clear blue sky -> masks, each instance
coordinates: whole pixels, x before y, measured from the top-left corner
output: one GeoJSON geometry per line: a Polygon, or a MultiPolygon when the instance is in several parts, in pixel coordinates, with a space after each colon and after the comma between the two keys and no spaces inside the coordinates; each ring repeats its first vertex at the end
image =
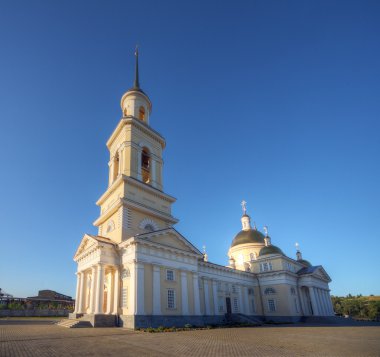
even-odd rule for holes
{"type": "Polygon", "coordinates": [[[176,228],[199,248],[205,243],[211,261],[227,265],[227,252],[234,235],[240,230],[241,200],[247,200],[249,212],[259,228],[268,225],[273,244],[280,246],[287,255],[295,257],[294,242],[299,242],[304,257],[315,265],[322,264],[332,278],[332,294],[380,294],[380,208],[380,99],[380,2],[374,1],[135,1],[1,1],[0,6],[0,160],[1,164],[0,187],[0,287],[17,296],[35,295],[39,289],[51,289],[71,295],[75,294],[75,264],[72,258],[84,233],[97,233],[92,224],[99,212],[95,202],[107,187],[108,154],[105,143],[121,117],[120,97],[132,85],[134,45],[140,44],[140,83],[153,102],[151,125],[167,139],[167,148],[164,153],[164,190],[178,198],[172,213],[181,220],[176,228]]]}

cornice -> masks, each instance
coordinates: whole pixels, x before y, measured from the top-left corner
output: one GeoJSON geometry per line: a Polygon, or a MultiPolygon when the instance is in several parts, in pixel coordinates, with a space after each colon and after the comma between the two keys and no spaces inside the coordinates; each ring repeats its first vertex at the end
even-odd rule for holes
{"type": "Polygon", "coordinates": [[[123,202],[124,201],[120,198],[113,203],[111,207],[101,214],[93,223],[94,226],[98,226],[100,225],[112,215],[122,206],[123,202]]]}
{"type": "Polygon", "coordinates": [[[247,277],[252,277],[253,272],[248,272],[240,270],[227,267],[216,264],[214,263],[201,261],[200,260],[199,265],[205,267],[205,268],[209,268],[225,272],[235,274],[241,275],[247,277]]]}
{"type": "Polygon", "coordinates": [[[120,183],[123,181],[122,176],[123,175],[119,175],[116,179],[106,190],[102,195],[96,202],[96,205],[99,206],[118,188],[120,183]]]}
{"type": "MultiPolygon", "coordinates": [[[[162,250],[179,255],[184,256],[186,256],[197,259],[199,258],[199,254],[193,253],[189,251],[182,250],[177,248],[146,240],[140,239],[137,238],[139,237],[134,236],[118,244],[119,249],[125,249],[129,247],[130,246],[136,246],[140,245],[147,246],[162,250]]],[[[159,264],[156,262],[150,261],[151,264],[159,264]]]]}
{"type": "Polygon", "coordinates": [[[102,205],[107,198],[117,189],[122,181],[126,182],[130,185],[139,188],[144,191],[149,193],[152,195],[170,203],[174,203],[176,200],[176,198],[161,191],[151,186],[129,176],[121,174],[117,178],[107,189],[100,198],[96,201],[96,205],[98,206],[102,205]]]}
{"type": "Polygon", "coordinates": [[[132,177],[124,175],[121,175],[124,181],[128,183],[129,185],[137,187],[146,192],[148,192],[152,195],[156,197],[160,198],[170,203],[174,203],[176,200],[176,198],[168,194],[167,194],[160,190],[138,180],[132,177]]]}
{"type": "Polygon", "coordinates": [[[128,116],[121,119],[114,131],[111,135],[106,144],[107,148],[109,149],[116,138],[124,126],[129,125],[133,126],[137,128],[147,135],[154,139],[160,144],[162,148],[165,148],[166,144],[165,140],[160,133],[159,133],[146,124],[140,120],[132,116],[128,116]]]}
{"type": "Polygon", "coordinates": [[[123,94],[123,95],[120,102],[120,106],[122,107],[122,104],[126,97],[127,98],[129,96],[140,96],[142,97],[148,102],[149,106],[149,111],[151,114],[152,108],[152,104],[148,96],[143,92],[138,90],[131,89],[129,90],[123,94]]]}
{"type": "Polygon", "coordinates": [[[191,257],[197,259],[199,258],[199,254],[194,253],[184,250],[176,248],[166,245],[157,243],[147,240],[143,240],[135,239],[134,244],[142,245],[157,248],[155,249],[160,249],[179,255],[191,257]]]}
{"type": "Polygon", "coordinates": [[[170,215],[163,212],[155,209],[136,201],[130,199],[122,198],[121,199],[122,203],[126,206],[140,211],[146,213],[156,216],[169,222],[172,224],[176,224],[179,220],[170,215]]]}

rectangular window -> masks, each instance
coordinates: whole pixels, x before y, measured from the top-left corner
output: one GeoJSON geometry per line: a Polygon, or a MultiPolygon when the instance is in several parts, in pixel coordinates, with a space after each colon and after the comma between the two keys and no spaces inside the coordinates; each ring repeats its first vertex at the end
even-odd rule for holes
{"type": "Polygon", "coordinates": [[[233,309],[236,314],[238,311],[238,299],[235,297],[233,300],[233,309]]]}
{"type": "Polygon", "coordinates": [[[275,312],[276,310],[275,301],[273,299],[269,299],[268,302],[268,310],[271,312],[275,312]]]}
{"type": "Polygon", "coordinates": [[[174,281],[175,280],[174,277],[174,271],[172,270],[167,270],[166,273],[166,280],[170,281],[174,281]]]}
{"type": "Polygon", "coordinates": [[[167,305],[168,309],[175,309],[176,307],[176,299],[175,290],[173,289],[168,289],[167,292],[167,305]]]}
{"type": "Polygon", "coordinates": [[[248,288],[248,295],[254,295],[254,289],[252,288],[248,288]]]}
{"type": "Polygon", "coordinates": [[[219,297],[218,300],[218,311],[220,312],[224,312],[224,299],[223,297],[219,297]]]}
{"type": "Polygon", "coordinates": [[[122,290],[122,305],[124,308],[128,308],[128,288],[126,287],[125,286],[122,290]]]}
{"type": "Polygon", "coordinates": [[[265,262],[267,263],[261,263],[260,266],[260,272],[263,272],[272,271],[273,267],[272,268],[272,263],[268,262],[270,263],[265,262]]]}
{"type": "Polygon", "coordinates": [[[237,293],[237,290],[235,285],[232,285],[232,293],[237,293]]]}
{"type": "Polygon", "coordinates": [[[222,284],[223,283],[219,282],[217,284],[217,289],[218,291],[222,291],[222,284]]]}

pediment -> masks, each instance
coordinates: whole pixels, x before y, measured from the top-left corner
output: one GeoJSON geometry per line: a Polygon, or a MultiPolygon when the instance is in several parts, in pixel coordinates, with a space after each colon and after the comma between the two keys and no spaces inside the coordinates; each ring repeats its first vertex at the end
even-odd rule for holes
{"type": "Polygon", "coordinates": [[[93,249],[101,244],[107,243],[105,244],[115,245],[108,238],[86,234],[85,234],[82,239],[76,252],[74,256],[74,260],[75,260],[83,253],[87,251],[93,250],[93,249]]]}
{"type": "Polygon", "coordinates": [[[300,270],[299,270],[297,274],[301,276],[309,275],[322,280],[325,281],[330,282],[331,280],[330,276],[327,273],[323,267],[319,265],[320,266],[315,266],[305,267],[300,270]]]}
{"type": "Polygon", "coordinates": [[[319,266],[317,270],[315,271],[313,275],[318,277],[323,280],[330,281],[331,281],[331,279],[330,277],[322,266],[319,266]]]}
{"type": "Polygon", "coordinates": [[[148,233],[140,235],[136,239],[141,240],[149,241],[156,244],[177,249],[188,252],[193,254],[202,255],[202,253],[184,237],[178,232],[173,228],[171,228],[162,230],[148,233]]]}

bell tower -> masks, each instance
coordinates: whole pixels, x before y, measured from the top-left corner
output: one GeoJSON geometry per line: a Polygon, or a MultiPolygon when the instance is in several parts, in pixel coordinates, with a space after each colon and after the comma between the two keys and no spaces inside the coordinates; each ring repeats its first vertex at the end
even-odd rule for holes
{"type": "Polygon", "coordinates": [[[106,191],[99,199],[97,203],[101,210],[99,218],[93,224],[98,227],[99,235],[109,238],[118,243],[127,239],[134,235],[167,228],[178,222],[171,214],[171,205],[176,199],[163,192],[162,172],[163,166],[162,154],[165,147],[165,139],[150,126],[150,117],[152,110],[152,104],[148,96],[140,87],[139,74],[138,50],[136,47],[135,58],[135,75],[133,87],[124,93],[121,100],[122,117],[106,144],[110,154],[108,187],[106,191]]]}

